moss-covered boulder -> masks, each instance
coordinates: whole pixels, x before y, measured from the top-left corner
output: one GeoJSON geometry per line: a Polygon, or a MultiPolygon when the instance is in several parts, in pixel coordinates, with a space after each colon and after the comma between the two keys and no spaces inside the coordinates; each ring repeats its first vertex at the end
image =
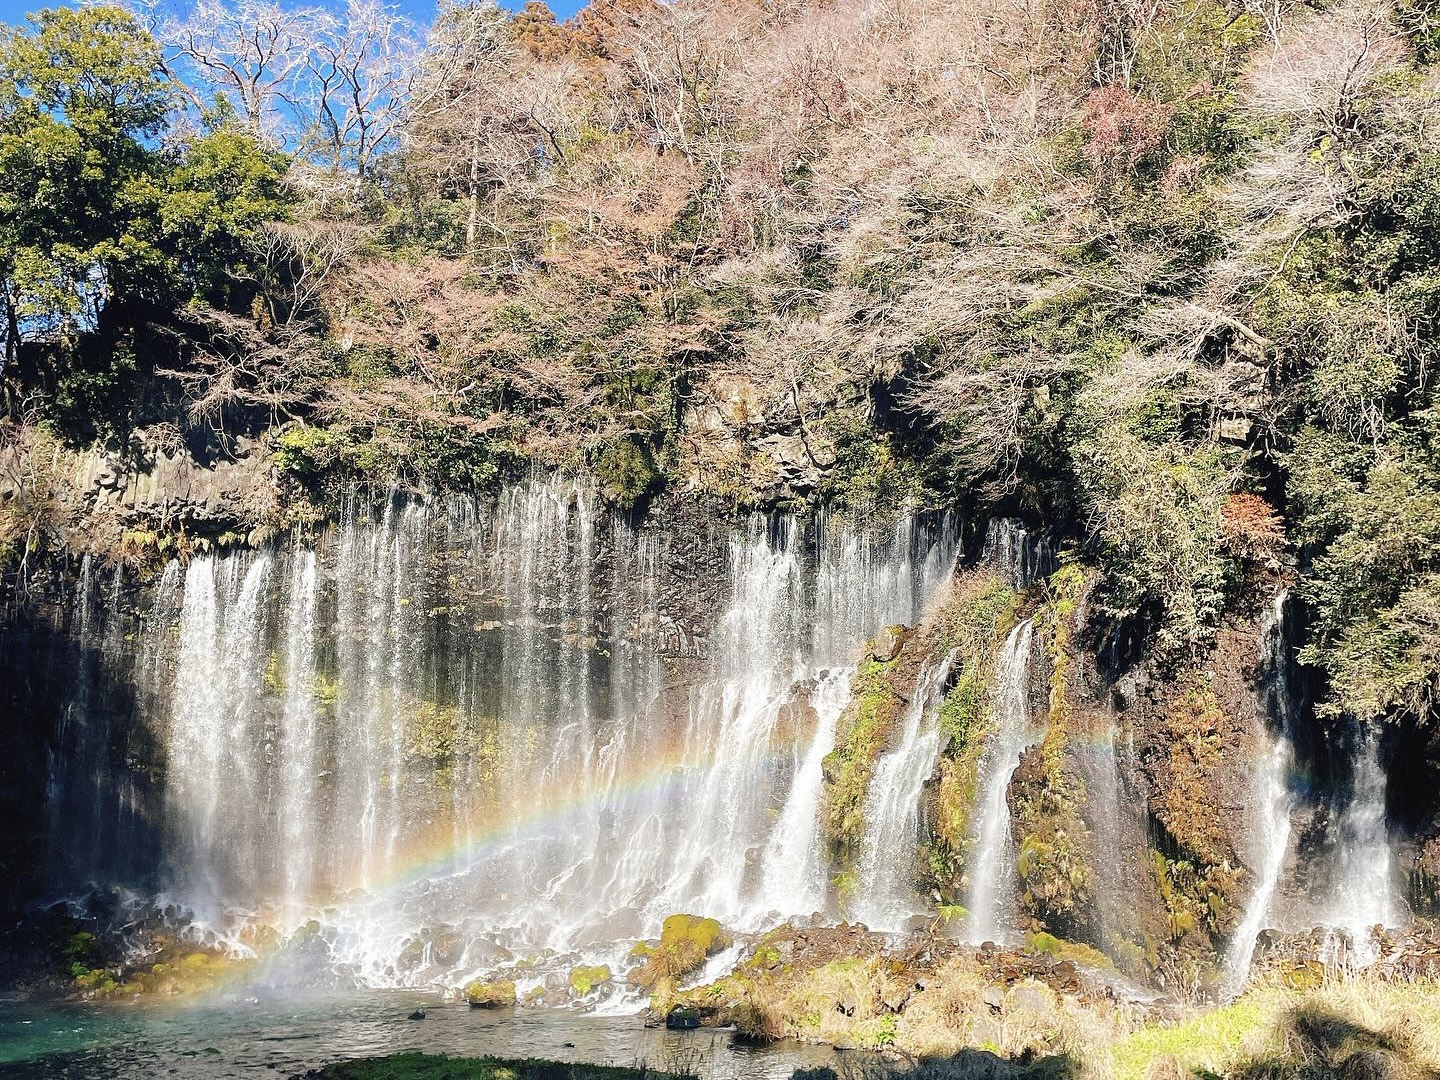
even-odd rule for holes
{"type": "Polygon", "coordinates": [[[990,570],[979,569],[956,576],[949,602],[934,614],[929,631],[937,640],[937,649],[952,653],[951,684],[939,713],[942,749],[936,772],[927,790],[927,821],[931,829],[921,863],[928,887],[942,895],[942,918],[954,919],[954,910],[967,891],[965,873],[974,832],[972,817],[978,792],[979,763],[991,733],[995,658],[1014,623],[1021,597],[990,570]]]}
{"type": "Polygon", "coordinates": [[[631,952],[632,956],[644,962],[631,974],[631,982],[645,990],[655,991],[700,968],[707,958],[730,946],[732,939],[716,919],[677,913],[668,917],[663,923],[660,941],[654,946],[641,942],[631,952]]]}
{"type": "Polygon", "coordinates": [[[604,965],[582,966],[571,968],[568,979],[570,991],[577,997],[586,997],[612,981],[612,973],[609,967],[604,965]]]}
{"type": "Polygon", "coordinates": [[[471,1008],[482,1008],[493,1009],[515,1006],[517,998],[515,982],[507,980],[488,981],[475,979],[464,987],[465,999],[471,1008]]]}

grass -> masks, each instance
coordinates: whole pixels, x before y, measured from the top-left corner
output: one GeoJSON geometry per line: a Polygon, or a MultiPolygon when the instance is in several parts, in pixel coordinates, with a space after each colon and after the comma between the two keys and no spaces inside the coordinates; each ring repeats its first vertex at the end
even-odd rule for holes
{"type": "Polygon", "coordinates": [[[1110,1048],[1108,1080],[1152,1080],[1156,1077],[1224,1077],[1228,1080],[1278,1080],[1287,1076],[1313,1080],[1369,1080],[1373,1078],[1433,1078],[1440,1075],[1440,985],[1431,982],[1389,983],[1363,979],[1334,983],[1302,994],[1276,987],[1258,988],[1235,1003],[1174,1024],[1146,1027],[1118,1040],[1110,1048]]]}
{"type": "Polygon", "coordinates": [[[460,1058],[411,1052],[385,1057],[344,1062],[319,1071],[318,1080],[693,1080],[693,1075],[657,1072],[644,1067],[621,1067],[557,1062],[538,1059],[512,1060],[488,1057],[460,1058]]]}
{"type": "Polygon", "coordinates": [[[1247,997],[1236,1003],[1175,1024],[1143,1028],[1117,1041],[1110,1049],[1111,1080],[1146,1080],[1159,1061],[1179,1063],[1178,1074],[1223,1075],[1245,1039],[1262,1026],[1267,1010],[1259,999],[1247,997]]]}

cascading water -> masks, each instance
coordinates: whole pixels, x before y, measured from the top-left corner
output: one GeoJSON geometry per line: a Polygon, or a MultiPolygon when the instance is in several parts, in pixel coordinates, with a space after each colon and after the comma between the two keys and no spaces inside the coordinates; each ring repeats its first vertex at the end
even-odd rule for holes
{"type": "Polygon", "coordinates": [[[131,760],[143,760],[156,716],[152,694],[136,691],[162,677],[179,582],[178,570],[168,567],[157,584],[153,610],[133,644],[120,609],[124,575],[118,563],[105,584],[91,557],[83,558],[71,614],[70,650],[52,650],[44,662],[59,665],[62,690],[54,732],[48,743],[45,797],[46,844],[52,881],[64,888],[113,883],[132,884],[142,879],[155,856],[152,807],[146,802],[149,777],[128,767],[131,760]]]}
{"type": "Polygon", "coordinates": [[[865,810],[866,829],[858,871],[856,917],[872,929],[891,932],[904,931],[906,922],[917,913],[916,894],[911,880],[919,831],[919,804],[924,784],[935,769],[941,747],[939,715],[954,657],[953,652],[934,664],[927,664],[920,673],[903,720],[898,744],[877,761],[870,783],[865,810]]]}
{"type": "Polygon", "coordinates": [[[969,872],[967,939],[974,944],[997,940],[1006,933],[1014,866],[1010,824],[1011,818],[1007,796],[1010,781],[1025,750],[1041,735],[1029,715],[1028,688],[1033,626],[1027,619],[1016,626],[1008,636],[998,660],[995,699],[995,729],[981,762],[976,836],[969,872]]]}
{"type": "Polygon", "coordinates": [[[317,854],[310,846],[311,832],[307,825],[319,771],[319,713],[313,687],[304,683],[307,674],[315,671],[315,638],[310,631],[315,622],[318,596],[317,563],[314,551],[298,552],[292,559],[285,619],[286,644],[284,698],[279,740],[280,778],[277,802],[281,831],[285,913],[291,923],[301,915],[312,888],[311,870],[317,854]]]}
{"type": "Polygon", "coordinates": [[[264,819],[271,807],[260,766],[271,741],[260,705],[265,693],[266,595],[273,559],[265,553],[220,561],[210,555],[195,558],[187,571],[182,605],[174,706],[167,748],[169,786],[167,816],[174,829],[171,865],[183,869],[176,888],[196,909],[203,923],[222,922],[224,899],[241,895],[245,883],[265,879],[267,850],[252,843],[250,838],[264,834],[264,819]]]}
{"type": "Polygon", "coordinates": [[[1052,542],[1048,538],[1032,534],[1018,519],[1008,518],[991,519],[988,525],[982,559],[989,565],[993,566],[1010,585],[1019,589],[1027,588],[1037,580],[1054,572],[1057,566],[1052,542]]]}
{"type": "Polygon", "coordinates": [[[1227,995],[1239,994],[1247,981],[1257,938],[1270,917],[1272,904],[1289,849],[1295,796],[1290,782],[1294,759],[1291,728],[1292,696],[1289,680],[1290,646],[1286,620],[1287,589],[1276,593],[1261,624],[1261,671],[1267,715],[1274,726],[1269,749],[1262,757],[1254,781],[1254,805],[1258,810],[1254,831],[1258,838],[1254,888],[1227,955],[1225,988],[1227,995]]]}
{"type": "Polygon", "coordinates": [[[1380,758],[1379,740],[1373,730],[1367,730],[1356,742],[1351,800],[1340,816],[1337,827],[1338,840],[1334,859],[1333,894],[1327,924],[1348,933],[1351,959],[1360,966],[1374,961],[1378,954],[1370,933],[1375,926],[1392,927],[1403,921],[1396,897],[1391,849],[1386,816],[1387,777],[1380,758]]]}
{"type": "Polygon", "coordinates": [[[820,910],[825,904],[826,867],[820,855],[817,829],[823,786],[822,760],[834,747],[837,722],[849,698],[850,671],[845,668],[831,668],[820,677],[810,702],[816,716],[815,734],[796,769],[794,780],[765,856],[761,890],[761,906],[797,912],[820,910]]]}
{"type": "Polygon", "coordinates": [[[164,896],[218,932],[241,916],[322,937],[325,963],[368,984],[456,982],[538,949],[610,959],[677,910],[705,913],[740,929],[823,907],[827,874],[817,833],[821,759],[830,751],[859,646],[883,624],[916,622],[955,566],[959,533],[950,519],[902,520],[891,534],[869,535],[822,518],[810,538],[801,519],[757,517],[728,538],[635,527],[601,512],[591,488],[556,478],[508,488],[492,507],[461,500],[424,504],[389,499],[375,516],[354,508],[314,546],[199,556],[170,567],[129,668],[146,704],[146,726],[163,734],[164,896]]]}

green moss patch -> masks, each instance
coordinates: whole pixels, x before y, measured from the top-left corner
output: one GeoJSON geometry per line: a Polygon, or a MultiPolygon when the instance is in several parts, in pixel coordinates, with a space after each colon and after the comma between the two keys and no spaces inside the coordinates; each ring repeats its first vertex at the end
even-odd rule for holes
{"type": "Polygon", "coordinates": [[[608,966],[602,965],[594,966],[579,966],[572,969],[569,975],[569,985],[573,993],[578,996],[583,997],[588,995],[603,985],[610,982],[612,978],[612,974],[608,966]]]}
{"type": "Polygon", "coordinates": [[[892,732],[907,703],[896,687],[913,685],[920,661],[908,645],[909,633],[903,628],[889,628],[902,639],[897,658],[883,662],[870,655],[871,646],[852,679],[851,699],[840,719],[835,749],[823,760],[825,784],[822,824],[830,849],[842,867],[850,865],[858,851],[865,831],[864,809],[869,783],[876,762],[887,747],[892,732]]]}
{"type": "Polygon", "coordinates": [[[665,919],[659,945],[649,946],[642,944],[631,951],[631,955],[644,960],[643,964],[631,976],[631,981],[643,989],[658,993],[667,990],[675,980],[700,968],[708,957],[728,947],[732,939],[716,919],[677,913],[665,919]]]}

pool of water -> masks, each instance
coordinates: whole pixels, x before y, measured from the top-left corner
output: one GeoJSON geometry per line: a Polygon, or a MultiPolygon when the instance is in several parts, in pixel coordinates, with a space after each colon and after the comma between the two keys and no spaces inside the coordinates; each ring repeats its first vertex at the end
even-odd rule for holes
{"type": "Polygon", "coordinates": [[[289,1076],[345,1058],[378,1056],[408,1050],[465,1055],[533,1057],[690,1071],[708,1080],[783,1080],[799,1068],[813,1068],[835,1062],[835,1050],[796,1043],[749,1046],[723,1031],[674,1032],[645,1028],[640,1017],[599,1017],[558,1010],[477,1010],[421,992],[393,992],[272,997],[242,1001],[172,1004],[41,1005],[0,1002],[0,1079],[149,1080],[159,1077],[202,1080],[289,1076]],[[406,1017],[418,1007],[426,1010],[427,1018],[416,1022],[406,1017]]]}

